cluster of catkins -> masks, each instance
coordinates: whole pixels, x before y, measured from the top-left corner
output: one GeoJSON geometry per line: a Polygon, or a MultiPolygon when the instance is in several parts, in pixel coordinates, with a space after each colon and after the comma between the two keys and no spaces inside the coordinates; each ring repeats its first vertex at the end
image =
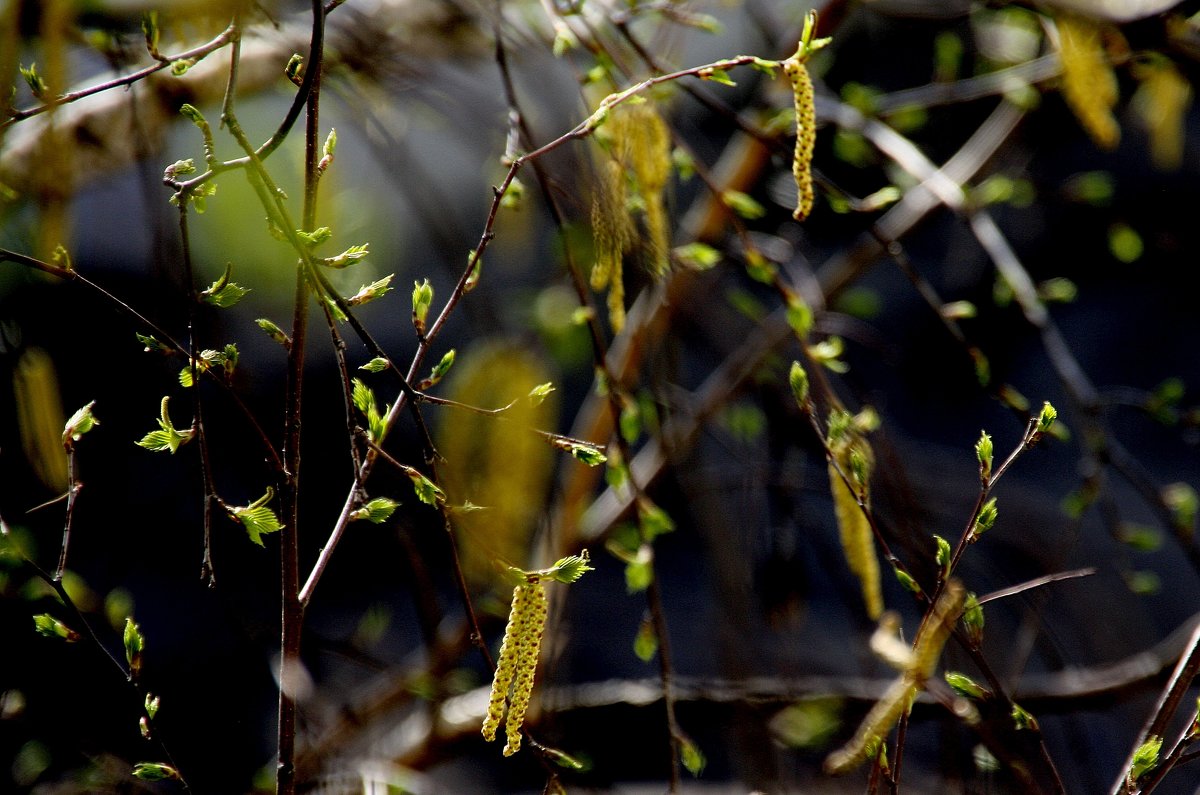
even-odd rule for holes
{"type": "Polygon", "coordinates": [[[512,605],[495,671],[487,712],[482,728],[483,737],[489,742],[494,740],[504,713],[505,701],[511,688],[511,699],[505,724],[507,742],[502,752],[507,757],[519,751],[522,739],[521,730],[533,687],[541,640],[546,622],[548,609],[544,584],[533,574],[528,581],[514,588],[512,605]]]}

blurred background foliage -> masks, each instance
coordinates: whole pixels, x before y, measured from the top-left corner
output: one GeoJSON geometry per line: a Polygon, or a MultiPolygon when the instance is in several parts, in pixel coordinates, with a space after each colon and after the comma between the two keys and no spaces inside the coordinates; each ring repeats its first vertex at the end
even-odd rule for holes
{"type": "MultiPolygon", "coordinates": [[[[610,344],[620,383],[597,386],[592,345],[570,270],[592,266],[592,196],[610,152],[592,141],[565,146],[538,161],[553,204],[526,167],[521,202],[501,209],[479,281],[437,343],[459,359],[433,394],[493,410],[550,381],[557,389],[539,407],[522,400],[503,420],[446,406],[426,406],[451,504],[485,508],[453,514],[462,566],[493,650],[508,608],[503,566],[536,568],[587,545],[598,570],[555,597],[530,724],[539,738],[585,762],[562,778],[569,791],[661,791],[669,775],[661,688],[636,559],[642,538],[620,486],[524,431],[526,425],[605,443],[622,433],[648,495],[672,520],[652,546],[674,657],[679,724],[707,761],[687,792],[862,792],[865,774],[825,778],[820,761],[845,740],[894,675],[867,647],[873,627],[839,548],[823,450],[787,390],[787,364],[801,353],[762,269],[767,262],[815,310],[814,341],[844,340],[823,380],[846,407],[878,411],[872,500],[888,543],[921,580],[933,582],[935,534],[957,539],[979,487],[972,445],[985,427],[1005,454],[1019,441],[1028,409],[1052,400],[1067,432],[1024,457],[999,488],[1000,522],[966,557],[960,576],[979,595],[1068,568],[1094,567],[1097,573],[988,604],[984,653],[1017,700],[1035,714],[1068,792],[1104,792],[1116,778],[1200,605],[1200,559],[1193,538],[1200,467],[1197,111],[1193,104],[1200,40],[1193,2],[838,0],[818,6],[829,45],[810,64],[817,86],[816,209],[803,225],[792,220],[792,98],[785,80],[740,68],[732,86],[680,81],[649,94],[672,133],[673,172],[664,193],[673,249],[670,276],[656,280],[643,199],[624,261],[625,331],[611,334],[603,295],[586,299],[610,344]],[[614,420],[595,393],[615,389],[623,409],[614,420]],[[1032,305],[1012,279],[1013,263],[1037,291],[1032,305]]],[[[80,496],[65,587],[105,647],[118,654],[127,615],[146,633],[144,685],[163,698],[157,723],[195,792],[249,792],[273,780],[279,574],[272,537],[259,549],[223,518],[213,526],[214,589],[200,580],[202,488],[194,447],[167,458],[136,447],[168,393],[181,428],[193,399],[178,383],[181,359],[143,350],[141,328],[94,293],[8,261],[0,264],[0,514],[9,530],[0,560],[0,790],[35,793],[177,791],[128,776],[147,751],[137,727],[141,707],[93,644],[36,635],[31,615],[71,616],[20,556],[51,569],[59,548],[67,467],[60,436],[66,415],[92,400],[102,425],[80,445],[80,496]]],[[[396,289],[358,314],[397,362],[416,350],[406,284],[429,279],[440,307],[477,242],[513,135],[496,37],[535,144],[568,132],[607,94],[652,74],[748,52],[774,60],[792,54],[809,4],[779,0],[628,1],[348,0],[330,7],[321,123],[338,131],[337,159],[322,180],[319,224],[333,229],[331,248],[370,243],[368,259],[329,278],[345,294],[391,273],[396,289]]],[[[149,65],[141,15],[157,9],[161,53],[190,50],[224,31],[236,1],[7,0],[0,8],[0,93],[0,247],[50,261],[61,244],[74,267],[183,340],[188,309],[177,223],[161,174],[173,160],[204,157],[199,134],[177,112],[188,101],[216,124],[228,61],[224,48],[197,62],[24,119],[42,100],[149,65]]],[[[440,520],[393,469],[373,474],[369,491],[404,503],[387,523],[352,525],[307,613],[298,767],[308,792],[533,792],[546,776],[529,753],[507,761],[477,736],[490,673],[471,645],[440,520]]],[[[204,288],[228,267],[250,292],[236,310],[198,309],[200,347],[240,346],[233,387],[276,444],[281,440],[285,353],[254,322],[264,317],[288,328],[296,256],[270,235],[253,191],[235,170],[190,220],[197,283],[204,288]]],[[[300,538],[302,570],[315,559],[351,482],[344,409],[332,346],[320,342],[308,352],[300,538]]],[[[282,67],[308,44],[307,3],[247,2],[239,115],[252,141],[270,136],[295,92],[282,67]]],[[[918,702],[907,734],[903,790],[1006,793],[1019,787],[976,734],[931,701],[918,702]]],[[[243,415],[222,391],[201,385],[217,490],[231,505],[251,504],[273,477],[243,415]]],[[[294,203],[302,193],[303,134],[294,132],[267,165],[294,203]]],[[[913,634],[920,612],[884,567],[884,600],[913,634]]],[[[417,466],[422,439],[406,419],[386,443],[394,457],[417,466]]],[[[384,403],[396,399],[384,377],[361,374],[384,403]]],[[[1186,767],[1157,791],[1192,792],[1186,767]]],[[[238,155],[231,138],[216,130],[218,157],[238,155]]],[[[969,658],[951,646],[945,667],[969,669],[969,658]]],[[[351,341],[352,368],[371,357],[351,341]]]]}

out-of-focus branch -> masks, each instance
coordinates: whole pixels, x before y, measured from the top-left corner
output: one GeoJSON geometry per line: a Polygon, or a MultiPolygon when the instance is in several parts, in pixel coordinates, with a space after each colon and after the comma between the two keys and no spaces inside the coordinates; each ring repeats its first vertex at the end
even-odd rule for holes
{"type": "MultiPolygon", "coordinates": [[[[133,163],[143,153],[137,136],[131,135],[135,122],[151,143],[161,141],[183,102],[199,107],[221,103],[228,80],[228,59],[215,52],[177,78],[167,70],[149,70],[127,90],[119,82],[106,90],[57,106],[52,123],[65,140],[73,141],[73,166],[61,190],[76,191],[84,184],[133,163]]],[[[367,75],[403,54],[406,63],[427,64],[487,54],[485,37],[456,35],[459,28],[476,23],[459,4],[427,0],[370,0],[345,5],[330,16],[326,36],[325,69],[349,66],[367,75]]],[[[279,24],[247,27],[242,35],[238,88],[242,96],[274,89],[294,90],[283,71],[293,53],[308,53],[311,18],[302,13],[279,24]]],[[[12,125],[0,157],[0,181],[19,193],[29,192],[39,184],[35,154],[50,122],[49,114],[41,114],[12,125]]],[[[106,81],[93,79],[82,89],[106,81]]]]}

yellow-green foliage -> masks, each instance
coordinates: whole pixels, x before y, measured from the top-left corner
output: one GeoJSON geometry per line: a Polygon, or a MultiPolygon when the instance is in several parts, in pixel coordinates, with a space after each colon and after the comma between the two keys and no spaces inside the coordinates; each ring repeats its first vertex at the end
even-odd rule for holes
{"type": "Polygon", "coordinates": [[[832,774],[846,772],[860,765],[874,754],[879,744],[906,711],[935,670],[947,640],[962,612],[966,591],[958,580],[949,580],[932,613],[923,623],[917,635],[911,656],[900,677],[891,684],[877,703],[870,710],[852,739],[846,745],[830,754],[824,762],[825,772],[832,774]]]}
{"type": "Polygon", "coordinates": [[[670,134],[666,123],[650,102],[620,104],[610,112],[599,136],[606,144],[605,150],[598,154],[597,181],[593,194],[591,217],[593,229],[594,260],[590,284],[597,291],[607,288],[610,324],[616,332],[623,327],[625,313],[622,264],[624,256],[640,246],[647,267],[655,277],[663,277],[669,268],[670,233],[664,198],[671,171],[670,134]],[[633,213],[639,211],[645,234],[639,234],[633,213]]]}
{"type": "Polygon", "coordinates": [[[1134,67],[1134,74],[1141,82],[1132,104],[1148,134],[1151,159],[1157,169],[1167,171],[1178,169],[1182,162],[1184,151],[1186,117],[1192,101],[1191,85],[1170,60],[1157,55],[1134,67]]]}
{"type": "Polygon", "coordinates": [[[553,380],[540,359],[514,344],[492,343],[465,349],[439,389],[445,397],[488,409],[514,404],[499,416],[487,416],[452,408],[438,409],[436,444],[446,463],[439,469],[442,486],[451,507],[468,502],[485,510],[455,512],[462,567],[469,582],[477,586],[497,585],[500,572],[493,562],[499,560],[519,565],[524,562],[555,458],[555,450],[529,430],[554,428],[558,410],[557,392],[549,392],[538,406],[526,397],[535,386],[553,380]]]}
{"type": "Polygon", "coordinates": [[[797,190],[798,201],[794,216],[795,220],[802,221],[811,213],[815,197],[811,169],[816,136],[815,125],[814,93],[812,81],[805,64],[797,60],[789,59],[783,63],[784,69],[792,85],[797,129],[797,136],[792,168],[797,190]]]}
{"type": "Polygon", "coordinates": [[[830,446],[837,466],[830,462],[828,471],[841,544],[849,567],[859,580],[867,612],[870,618],[878,619],[883,609],[881,578],[871,527],[854,493],[850,491],[838,470],[845,474],[861,495],[865,504],[869,505],[870,495],[869,477],[874,461],[872,450],[864,436],[853,427],[848,427],[835,438],[830,438],[830,446]]]}
{"type": "Polygon", "coordinates": [[[1062,69],[1062,90],[1064,99],[1093,141],[1103,149],[1113,150],[1119,142],[1121,131],[1113,112],[1118,96],[1117,80],[1103,47],[1103,28],[1096,22],[1070,14],[1062,14],[1055,19],[1060,41],[1060,57],[1062,69]]]}

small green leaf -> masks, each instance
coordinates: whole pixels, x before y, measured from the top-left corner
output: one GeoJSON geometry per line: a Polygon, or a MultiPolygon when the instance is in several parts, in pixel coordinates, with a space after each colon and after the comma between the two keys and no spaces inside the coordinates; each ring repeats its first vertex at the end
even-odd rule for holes
{"type": "Polygon", "coordinates": [[[295,234],[302,242],[311,247],[315,247],[327,241],[332,238],[332,230],[328,227],[319,227],[310,232],[301,229],[295,230],[295,234]]]}
{"type": "Polygon", "coordinates": [[[947,684],[959,695],[971,699],[981,699],[989,697],[991,693],[985,688],[975,682],[969,677],[962,673],[951,671],[945,671],[944,677],[947,684]]]}
{"type": "Polygon", "coordinates": [[[627,589],[629,593],[636,593],[647,589],[654,579],[654,573],[649,554],[644,556],[639,554],[639,558],[627,563],[624,571],[627,589]]]}
{"type": "Polygon", "coordinates": [[[720,263],[722,256],[720,251],[706,244],[699,242],[695,242],[677,247],[673,251],[674,257],[681,265],[695,271],[706,271],[720,263]]]}
{"type": "Polygon", "coordinates": [[[998,513],[997,498],[992,497],[980,509],[973,527],[971,535],[971,541],[974,542],[985,532],[993,527],[998,517],[998,513]]]}
{"type": "Polygon", "coordinates": [[[375,408],[375,398],[373,392],[364,382],[356,378],[352,380],[352,404],[365,415],[375,408]]]}
{"type": "Polygon", "coordinates": [[[641,498],[637,504],[638,510],[639,526],[644,539],[651,541],[661,535],[675,531],[675,525],[669,514],[656,504],[650,502],[648,498],[641,498]]]}
{"type": "Polygon", "coordinates": [[[810,347],[809,354],[814,360],[833,372],[844,373],[849,370],[849,366],[840,360],[844,350],[844,342],[839,336],[832,336],[827,339],[810,347]]]}
{"type": "Polygon", "coordinates": [[[1161,498],[1171,513],[1173,526],[1176,531],[1186,538],[1191,538],[1195,531],[1197,516],[1200,512],[1200,497],[1192,486],[1184,482],[1178,482],[1165,486],[1161,492],[1161,498]]]}
{"type": "Polygon", "coordinates": [[[410,467],[404,467],[405,471],[412,482],[415,494],[421,502],[432,506],[443,505],[446,501],[446,495],[436,484],[417,470],[410,467]]]}
{"type": "Polygon", "coordinates": [[[533,406],[540,406],[549,395],[556,390],[554,386],[550,381],[536,386],[529,392],[527,397],[533,406]]]}
{"type": "Polygon", "coordinates": [[[130,668],[130,676],[136,681],[140,673],[145,642],[144,637],[139,627],[131,618],[127,616],[123,633],[123,642],[126,658],[130,668]]]}
{"type": "Polygon", "coordinates": [[[948,320],[959,320],[973,318],[977,316],[977,309],[975,305],[968,301],[953,301],[945,304],[941,306],[940,311],[941,316],[948,320]]]}
{"type": "Polygon", "coordinates": [[[230,508],[231,513],[244,527],[251,541],[260,547],[264,546],[261,536],[283,530],[283,525],[267,504],[274,496],[273,489],[268,487],[264,496],[247,506],[230,508]]]}
{"type": "Polygon", "coordinates": [[[227,263],[224,273],[205,290],[200,294],[203,301],[209,304],[223,308],[231,307],[240,301],[250,290],[231,281],[232,263],[227,263]]]}
{"type": "Polygon", "coordinates": [[[915,594],[921,594],[922,590],[919,584],[905,571],[897,567],[892,568],[897,579],[905,589],[915,594]]]}
{"type": "Polygon", "coordinates": [[[336,256],[321,260],[321,264],[334,269],[343,269],[354,263],[363,259],[369,255],[369,244],[353,245],[336,256]]]}
{"type": "Polygon", "coordinates": [[[1152,735],[1134,752],[1128,776],[1130,782],[1136,782],[1139,778],[1157,765],[1164,738],[1152,735]]]}
{"type": "Polygon", "coordinates": [[[557,748],[541,745],[539,751],[544,755],[549,756],[554,763],[563,768],[577,771],[586,769],[587,765],[583,762],[557,748]]]}
{"type": "Polygon", "coordinates": [[[80,636],[60,621],[49,614],[38,614],[33,616],[35,631],[46,637],[56,637],[69,642],[76,642],[80,636]]]}
{"type": "Polygon", "coordinates": [[[814,317],[811,307],[802,297],[790,290],[787,294],[787,302],[785,316],[788,324],[797,337],[802,341],[806,340],[812,328],[814,317]]]}
{"type": "Polygon", "coordinates": [[[359,369],[374,373],[381,372],[389,368],[389,364],[387,359],[380,357],[376,357],[365,364],[360,366],[359,369]]]}
{"type": "Polygon", "coordinates": [[[981,431],[981,435],[975,446],[975,450],[979,466],[980,476],[982,481],[986,482],[990,480],[992,473],[994,450],[994,446],[991,437],[985,431],[981,431]]]}
{"type": "Polygon", "coordinates": [[[180,446],[191,440],[194,433],[191,429],[180,431],[175,428],[168,413],[169,396],[164,396],[161,402],[161,414],[158,420],[161,430],[150,432],[141,440],[136,443],[141,447],[157,452],[168,451],[173,454],[177,451],[180,446]]]}
{"type": "Polygon", "coordinates": [[[147,693],[144,702],[144,707],[147,715],[152,721],[156,716],[161,704],[161,700],[159,696],[153,695],[151,693],[147,693]]]}
{"type": "Polygon", "coordinates": [[[265,318],[258,318],[255,322],[270,338],[282,346],[286,349],[290,349],[291,345],[291,340],[279,327],[279,326],[270,320],[265,318]]]}
{"type": "Polygon", "coordinates": [[[371,500],[350,515],[350,521],[366,520],[379,525],[388,519],[399,505],[399,503],[388,498],[380,497],[371,500]]]}
{"type": "Polygon", "coordinates": [[[619,427],[621,435],[625,442],[631,445],[635,443],[642,433],[641,413],[636,402],[631,400],[623,406],[619,416],[619,427]]]}
{"type": "Polygon", "coordinates": [[[70,449],[73,442],[79,441],[83,435],[89,432],[95,427],[100,424],[93,414],[95,401],[91,401],[74,413],[66,423],[62,436],[64,446],[70,449]]]}
{"type": "Polygon", "coordinates": [[[144,335],[136,332],[135,336],[144,347],[144,352],[152,352],[168,354],[173,352],[172,348],[166,344],[159,341],[152,335],[144,335]]]}
{"type": "Polygon", "coordinates": [[[1037,427],[1037,434],[1043,434],[1050,431],[1057,418],[1057,412],[1050,402],[1046,401],[1043,406],[1039,415],[1037,427]]]}
{"type": "Polygon", "coordinates": [[[44,79],[38,74],[36,61],[28,67],[19,66],[19,72],[24,79],[34,97],[40,100],[45,98],[48,91],[48,87],[44,79]]]}
{"type": "Polygon", "coordinates": [[[1013,720],[1014,726],[1017,730],[1038,730],[1038,723],[1033,715],[1019,705],[1014,703],[1011,714],[1013,720]]]}
{"type": "Polygon", "coordinates": [[[690,738],[682,737],[679,740],[679,750],[681,761],[685,769],[694,777],[699,777],[707,763],[705,757],[697,745],[690,738]]]}
{"type": "Polygon", "coordinates": [[[754,220],[766,216],[766,208],[757,201],[745,193],[734,190],[726,190],[721,195],[722,202],[739,216],[748,220],[754,220]]]}
{"type": "Polygon", "coordinates": [[[789,373],[789,384],[794,398],[797,404],[802,410],[807,411],[810,386],[807,372],[798,361],[793,361],[789,373]]]}
{"type": "Polygon", "coordinates": [[[977,648],[982,641],[982,636],[985,625],[985,616],[982,606],[974,593],[968,593],[964,605],[964,610],[961,619],[971,643],[977,648]]]}
{"type": "Polygon", "coordinates": [[[634,639],[633,650],[638,659],[644,662],[650,662],[658,652],[658,639],[649,616],[645,616],[641,622],[634,639]]]}
{"type": "Polygon", "coordinates": [[[172,76],[179,77],[185,75],[190,68],[196,64],[196,59],[179,59],[172,62],[170,69],[172,76]]]}
{"type": "Polygon", "coordinates": [[[578,555],[572,555],[560,559],[551,567],[544,572],[545,575],[558,582],[568,584],[578,581],[584,573],[595,570],[590,564],[589,552],[585,549],[578,555]]]}
{"type": "Polygon", "coordinates": [[[331,128],[323,145],[322,152],[324,157],[332,158],[334,156],[338,140],[336,130],[337,129],[331,128]]]}
{"type": "Polygon", "coordinates": [[[147,49],[151,56],[156,59],[160,58],[158,48],[160,37],[160,33],[158,25],[158,11],[151,10],[143,12],[141,18],[141,25],[147,49]]]}
{"type": "Polygon", "coordinates": [[[937,549],[936,554],[936,563],[942,571],[944,577],[949,576],[949,568],[952,557],[951,545],[946,539],[938,535],[934,535],[934,537],[937,549]]]}
{"type": "Polygon", "coordinates": [[[423,336],[425,332],[428,313],[434,297],[434,291],[427,278],[426,279],[421,282],[415,282],[412,294],[412,322],[419,335],[423,336]]]}
{"type": "Polygon", "coordinates": [[[146,781],[176,780],[180,778],[178,771],[170,765],[163,763],[140,762],[135,765],[131,774],[137,778],[146,781]]]}
{"type": "Polygon", "coordinates": [[[435,385],[440,382],[453,366],[456,358],[456,349],[449,349],[443,356],[436,365],[432,368],[430,376],[425,381],[422,385],[424,389],[435,385]]]}
{"type": "Polygon", "coordinates": [[[730,77],[726,70],[718,68],[707,68],[699,71],[697,75],[703,79],[719,83],[723,85],[732,86],[736,86],[736,84],[730,77]]]}
{"type": "Polygon", "coordinates": [[[302,69],[304,61],[304,57],[294,52],[285,65],[284,74],[294,84],[299,85],[302,81],[302,69]]]}
{"type": "Polygon", "coordinates": [[[390,283],[394,277],[394,274],[390,274],[369,284],[362,286],[356,294],[347,298],[345,302],[349,306],[356,306],[364,304],[377,299],[381,297],[391,290],[390,283]]]}

